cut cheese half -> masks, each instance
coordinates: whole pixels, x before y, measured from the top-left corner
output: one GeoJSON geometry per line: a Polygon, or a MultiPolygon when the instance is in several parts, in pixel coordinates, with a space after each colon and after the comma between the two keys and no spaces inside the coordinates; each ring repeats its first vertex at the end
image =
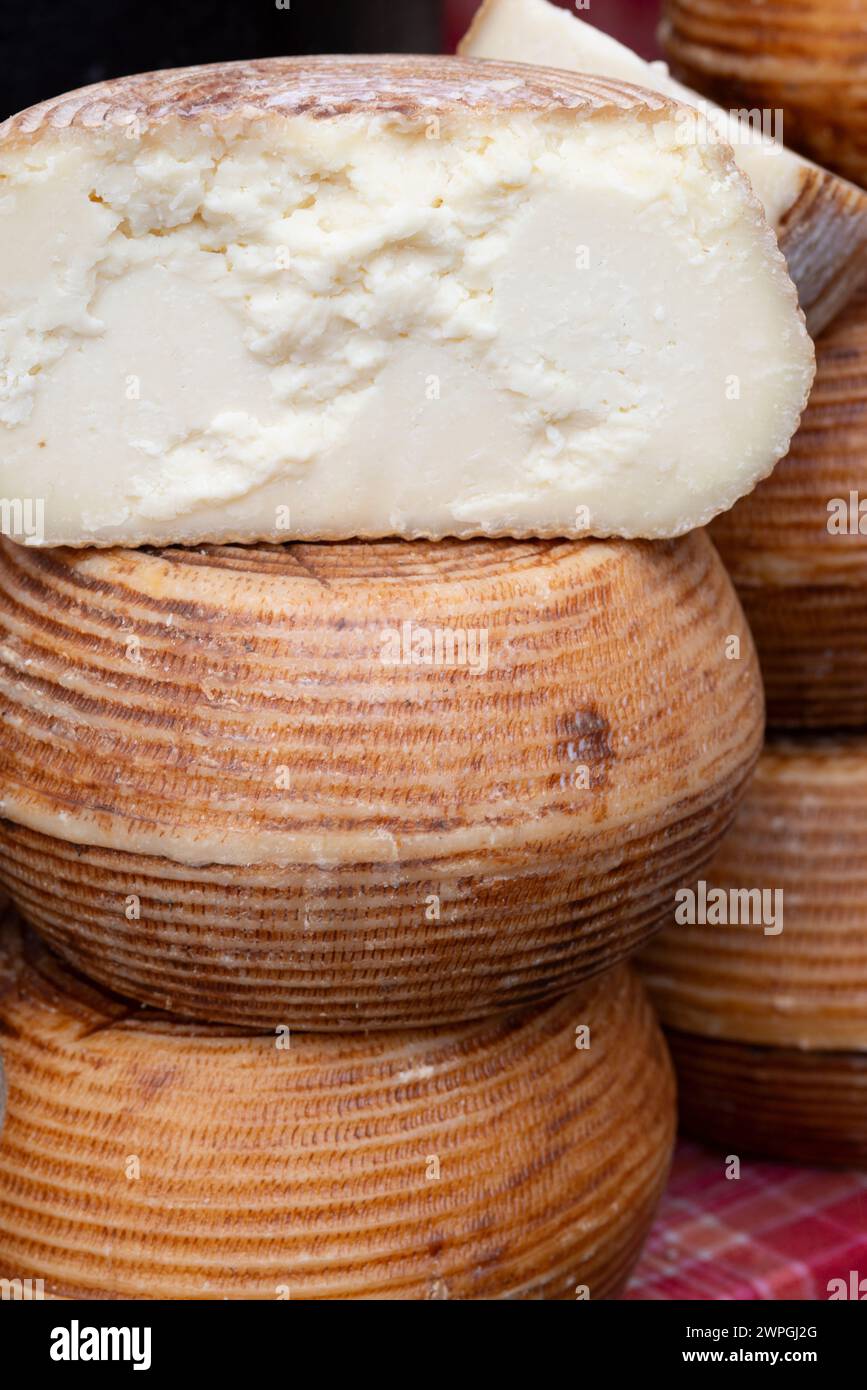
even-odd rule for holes
{"type": "Polygon", "coordinates": [[[811,384],[815,357],[785,264],[754,193],[724,144],[703,138],[701,117],[659,95],[609,80],[456,58],[268,59],[120,79],[32,109],[0,126],[0,485],[5,533],[31,544],[95,545],[374,537],[577,536],[668,537],[704,524],[751,489],[786,451],[811,384]]]}
{"type": "Polygon", "coordinates": [[[647,62],[613,38],[545,0],[485,0],[459,49],[466,56],[540,64],[636,83],[700,109],[725,141],[733,147],[738,165],[747,174],[777,234],[811,331],[815,337],[832,320],[867,276],[867,193],[781,145],[776,138],[789,116],[788,109],[762,111],[747,109],[725,111],[671,77],[664,62],[647,62]]]}

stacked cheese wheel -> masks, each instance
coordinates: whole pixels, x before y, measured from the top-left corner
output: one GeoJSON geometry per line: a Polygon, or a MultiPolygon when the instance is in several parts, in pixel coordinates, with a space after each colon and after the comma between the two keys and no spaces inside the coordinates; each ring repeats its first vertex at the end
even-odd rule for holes
{"type": "Polygon", "coordinates": [[[784,132],[801,136],[802,148],[863,182],[857,102],[846,99],[865,45],[856,37],[858,5],[801,0],[797,3],[714,5],[708,0],[667,0],[664,36],[675,73],[727,108],[713,106],[599,33],[539,0],[488,0],[466,42],[464,51],[507,60],[522,51],[535,60],[620,76],[700,104],[709,121],[728,135],[773,221],[817,338],[817,378],[800,427],[777,470],[708,528],[734,581],[756,640],[766,691],[769,740],[745,803],[707,875],[696,885],[682,881],[668,925],[643,952],[642,968],[673,1045],[684,1122],[692,1132],[725,1147],[801,1161],[867,1165],[867,886],[863,862],[867,788],[867,495],[863,494],[867,425],[867,306],[861,250],[848,234],[839,210],[861,206],[859,190],[767,140],[746,108],[783,105],[784,132]],[[836,192],[835,211],[823,228],[804,229],[820,177],[836,192]],[[846,274],[831,289],[847,246],[846,274]]]}
{"type": "MultiPolygon", "coordinates": [[[[867,496],[863,491],[867,412],[867,300],[862,289],[817,340],[817,376],[809,404],[788,455],[770,478],[710,528],[738,589],[760,651],[772,734],[746,805],[707,878],[732,907],[732,891],[760,887],[780,902],[779,924],[745,921],[668,928],[647,957],[648,978],[670,1032],[681,1081],[683,1115],[692,1130],[725,1144],[787,1159],[867,1166],[867,936],[867,885],[863,870],[867,785],[864,734],[867,724],[867,496]]],[[[863,185],[866,142],[856,95],[865,74],[867,7],[827,0],[742,7],[744,16],[690,0],[667,0],[664,40],[676,73],[729,104],[781,108],[787,138],[863,185]]]]}
{"type": "Polygon", "coordinates": [[[0,881],[14,904],[0,931],[0,1017],[10,1098],[0,1148],[0,1276],[41,1279],[53,1298],[601,1298],[623,1288],[664,1182],[674,1129],[673,1077],[661,1033],[627,960],[667,919],[678,888],[701,878],[732,821],[762,746],[760,666],[738,598],[703,526],[770,473],[795,433],[813,376],[813,348],[772,227],[787,223],[810,317],[825,320],[861,274],[867,231],[863,197],[799,160],[761,203],[715,127],[663,94],[617,80],[476,59],[336,58],[250,62],[122,79],[33,108],[0,127],[0,166],[9,212],[0,222],[0,288],[10,331],[0,415],[0,484],[10,495],[0,552],[0,881]],[[831,231],[820,258],[803,249],[819,226],[831,231]],[[34,495],[14,497],[24,468],[34,495]]]}

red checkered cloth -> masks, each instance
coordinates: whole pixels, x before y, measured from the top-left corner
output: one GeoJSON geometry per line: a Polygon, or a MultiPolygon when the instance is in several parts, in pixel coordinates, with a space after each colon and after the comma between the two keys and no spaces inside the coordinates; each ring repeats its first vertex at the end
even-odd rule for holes
{"type": "Polygon", "coordinates": [[[688,1141],[679,1142],[669,1184],[643,1256],[623,1297],[628,1300],[827,1300],[829,1279],[849,1280],[851,1270],[867,1278],[867,1173],[812,1169],[742,1158],[740,1179],[726,1179],[724,1154],[688,1141]]]}

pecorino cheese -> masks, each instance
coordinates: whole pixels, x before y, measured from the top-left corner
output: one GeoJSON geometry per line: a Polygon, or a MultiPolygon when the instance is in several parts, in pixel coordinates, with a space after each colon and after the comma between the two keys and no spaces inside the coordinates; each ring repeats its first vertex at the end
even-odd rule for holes
{"type": "Polygon", "coordinates": [[[675,536],[705,523],[751,489],[787,450],[813,378],[814,354],[785,264],[757,200],[725,144],[703,138],[699,116],[656,94],[594,77],[452,57],[268,59],[113,80],[31,109],[0,126],[0,486],[5,533],[30,544],[115,545],[397,536],[675,536]]]}
{"type": "Polygon", "coordinates": [[[617,40],[544,0],[485,0],[459,49],[466,56],[526,62],[569,69],[638,84],[700,109],[719,136],[733,147],[738,165],[748,175],[772,225],[776,230],[812,334],[818,335],[867,277],[867,192],[784,147],[777,137],[784,136],[789,109],[725,111],[671,77],[664,62],[647,62],[617,40]]]}

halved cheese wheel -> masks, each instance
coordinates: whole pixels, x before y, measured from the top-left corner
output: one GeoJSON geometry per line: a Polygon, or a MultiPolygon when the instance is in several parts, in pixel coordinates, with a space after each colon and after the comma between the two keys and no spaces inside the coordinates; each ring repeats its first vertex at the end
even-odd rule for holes
{"type": "Polygon", "coordinates": [[[0,377],[0,530],[29,545],[92,545],[390,537],[563,536],[672,537],[704,524],[766,476],[790,444],[812,381],[814,356],[786,265],[750,184],[696,111],[620,82],[518,65],[434,57],[327,57],[220,64],[113,80],[35,107],[0,126],[0,314],[4,327],[0,377]]]}

